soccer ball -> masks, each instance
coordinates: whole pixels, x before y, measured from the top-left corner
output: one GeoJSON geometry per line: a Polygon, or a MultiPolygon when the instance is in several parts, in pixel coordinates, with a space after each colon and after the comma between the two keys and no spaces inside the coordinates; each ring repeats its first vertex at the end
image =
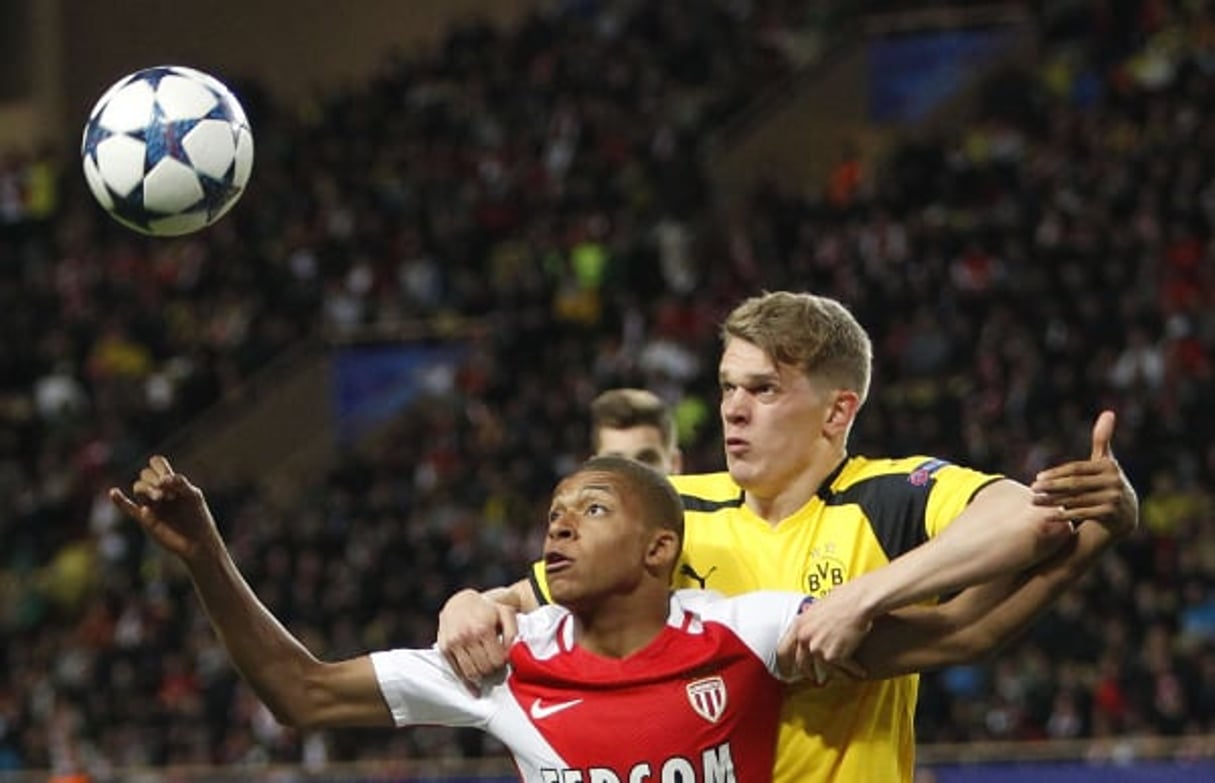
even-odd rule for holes
{"type": "Polygon", "coordinates": [[[196,231],[217,221],[237,202],[249,179],[253,161],[253,136],[243,108],[224,84],[208,74],[183,66],[161,66],[141,70],[119,80],[105,92],[93,108],[84,129],[81,149],[85,179],[96,200],[119,222],[139,232],[156,236],[177,236],[196,231]]]}

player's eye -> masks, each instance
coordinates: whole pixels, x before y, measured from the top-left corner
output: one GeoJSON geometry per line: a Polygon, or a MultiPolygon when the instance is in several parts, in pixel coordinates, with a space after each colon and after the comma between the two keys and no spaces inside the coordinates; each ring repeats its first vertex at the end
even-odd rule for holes
{"type": "Polygon", "coordinates": [[[586,514],[589,516],[600,516],[607,513],[609,510],[606,506],[600,503],[589,503],[586,508],[586,514]]]}
{"type": "Polygon", "coordinates": [[[655,467],[661,464],[661,456],[659,452],[653,449],[646,449],[635,455],[635,460],[649,466],[655,467]]]}

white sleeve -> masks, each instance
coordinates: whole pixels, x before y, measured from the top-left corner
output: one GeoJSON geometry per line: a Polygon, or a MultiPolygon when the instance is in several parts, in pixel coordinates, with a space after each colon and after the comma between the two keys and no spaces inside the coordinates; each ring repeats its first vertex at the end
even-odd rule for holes
{"type": "Polygon", "coordinates": [[[478,697],[452,672],[443,656],[435,648],[425,649],[400,649],[371,653],[371,659],[382,694],[397,726],[424,724],[484,728],[495,710],[496,701],[486,691],[478,697]]]}
{"type": "Polygon", "coordinates": [[[704,622],[719,622],[732,629],[745,644],[759,657],[774,676],[780,677],[777,661],[777,651],[779,643],[791,626],[804,605],[814,600],[810,597],[797,593],[770,591],[759,591],[728,598],[711,598],[695,602],[694,606],[704,622]]]}

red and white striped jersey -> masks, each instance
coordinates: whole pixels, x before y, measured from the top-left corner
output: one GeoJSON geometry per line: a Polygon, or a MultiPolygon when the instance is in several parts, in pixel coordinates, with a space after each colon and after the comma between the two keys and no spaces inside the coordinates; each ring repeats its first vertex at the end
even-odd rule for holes
{"type": "Polygon", "coordinates": [[[672,594],[667,626],[648,646],[624,659],[603,658],[574,644],[572,618],[567,610],[551,605],[519,618],[519,637],[510,652],[510,665],[503,679],[474,695],[458,680],[436,649],[375,652],[371,657],[386,702],[398,726],[425,724],[477,727],[498,738],[511,752],[523,781],[542,783],[702,783],[757,783],[771,780],[783,687],[777,676],[776,647],[806,599],[794,593],[758,592],[727,599],[714,593],[688,590],[672,594]]]}

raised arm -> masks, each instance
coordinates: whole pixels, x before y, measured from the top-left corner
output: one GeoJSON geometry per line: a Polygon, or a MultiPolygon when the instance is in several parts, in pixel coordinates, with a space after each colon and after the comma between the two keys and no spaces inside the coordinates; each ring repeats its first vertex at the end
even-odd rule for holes
{"type": "Polygon", "coordinates": [[[798,619],[798,636],[802,652],[828,664],[847,667],[851,657],[877,617],[936,596],[1022,572],[1055,551],[1073,535],[1068,514],[1058,507],[1044,508],[1035,506],[1030,488],[1005,479],[985,487],[943,533],[876,570],[864,574],[836,588],[810,608],[798,619]]]}
{"type": "Polygon", "coordinates": [[[1134,532],[1138,523],[1138,497],[1112,453],[1111,443],[1115,424],[1114,413],[1106,411],[1098,419],[1093,428],[1092,451],[1089,460],[1071,462],[1042,472],[1033,483],[1034,503],[1043,508],[1067,506],[1073,514],[1085,520],[1063,550],[1025,574],[1002,579],[967,589],[946,603],[931,607],[909,607],[878,618],[857,652],[856,660],[870,677],[882,677],[967,662],[994,651],[1021,632],[1089,569],[1111,545],[1134,532]]]}
{"type": "Polygon", "coordinates": [[[1022,632],[1084,574],[1095,561],[1122,535],[1093,519],[1081,524],[1077,535],[1062,551],[1032,570],[1028,575],[968,589],[950,601],[937,607],[910,607],[876,619],[872,630],[858,649],[855,659],[871,678],[882,678],[969,662],[994,652],[1022,632]]]}
{"type": "Polygon", "coordinates": [[[154,456],[133,486],[134,500],[115,487],[108,494],[117,508],[139,523],[156,542],[183,561],[213,626],[237,670],[282,724],[303,728],[338,726],[394,726],[370,661],[367,655],[332,664],[319,661],[285,628],[258,599],[231,559],[202,493],[183,474],[175,473],[165,457],[154,456]]]}

